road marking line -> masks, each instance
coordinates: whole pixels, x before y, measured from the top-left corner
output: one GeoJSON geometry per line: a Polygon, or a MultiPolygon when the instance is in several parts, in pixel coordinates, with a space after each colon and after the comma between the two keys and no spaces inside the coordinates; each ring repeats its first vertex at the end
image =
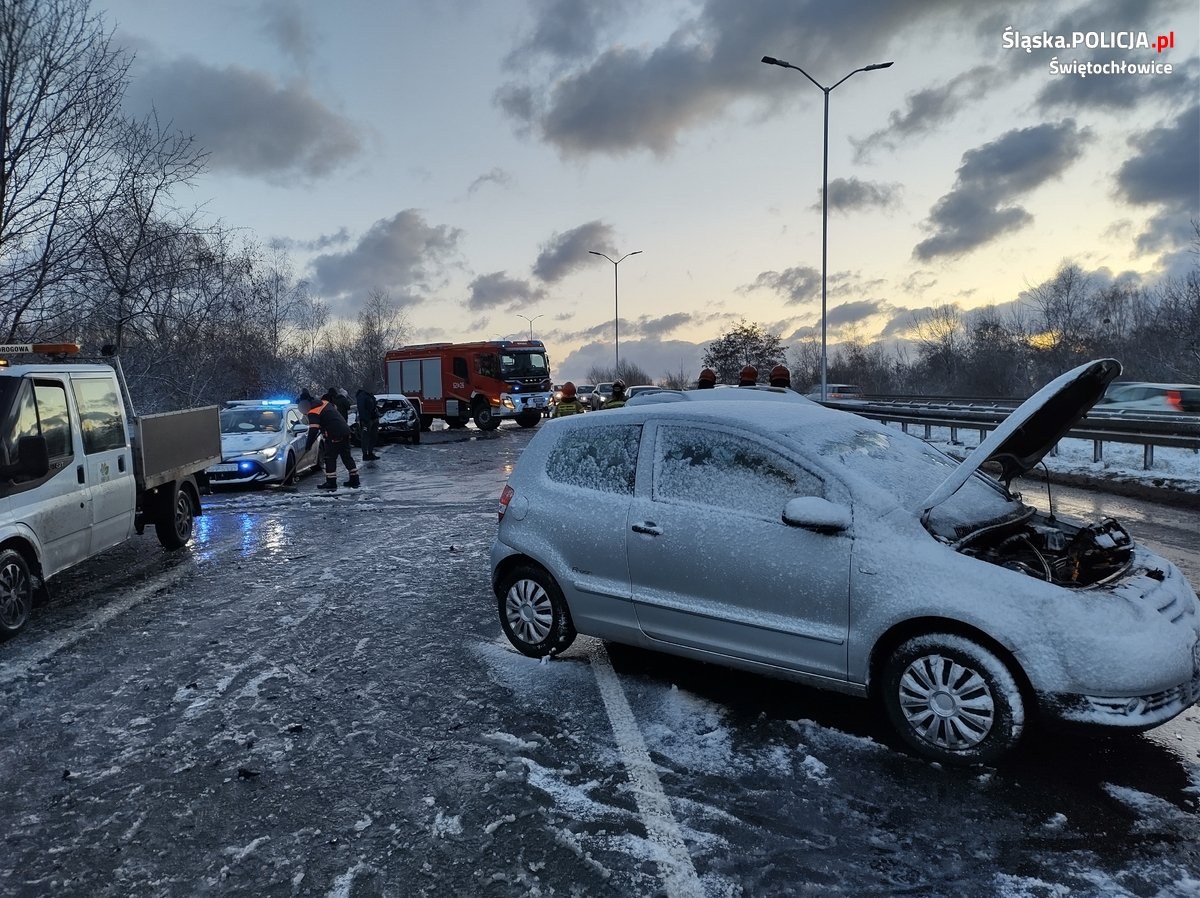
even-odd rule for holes
{"type": "Polygon", "coordinates": [[[58,653],[99,630],[112,620],[161,590],[168,589],[186,577],[195,573],[195,564],[185,564],[174,570],[165,572],[122,597],[107,603],[84,619],[72,624],[66,632],[44,641],[31,642],[26,651],[18,651],[15,657],[0,664],[0,684],[5,684],[28,674],[35,665],[46,661],[58,653]]]}
{"type": "Polygon", "coordinates": [[[665,891],[668,898],[704,898],[704,891],[658,776],[631,708],[602,641],[592,640],[588,655],[625,766],[633,786],[634,796],[649,839],[662,852],[655,859],[664,880],[665,891]]]}

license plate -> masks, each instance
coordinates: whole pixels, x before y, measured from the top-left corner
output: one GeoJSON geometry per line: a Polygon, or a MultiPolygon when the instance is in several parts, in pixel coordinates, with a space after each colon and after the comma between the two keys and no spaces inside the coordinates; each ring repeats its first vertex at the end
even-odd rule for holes
{"type": "Polygon", "coordinates": [[[233,473],[238,471],[238,466],[235,462],[231,464],[219,464],[211,466],[208,470],[214,473],[233,473]]]}
{"type": "Polygon", "coordinates": [[[534,405],[537,407],[545,407],[547,401],[543,398],[539,397],[534,400],[534,405]]]}

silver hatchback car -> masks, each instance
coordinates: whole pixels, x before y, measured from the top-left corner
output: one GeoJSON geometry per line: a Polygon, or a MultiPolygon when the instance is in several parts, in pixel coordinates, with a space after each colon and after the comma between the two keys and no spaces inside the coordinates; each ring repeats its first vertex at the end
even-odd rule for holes
{"type": "Polygon", "coordinates": [[[903,742],[924,757],[953,764],[992,763],[1014,746],[1035,717],[1143,730],[1173,719],[1200,698],[1200,601],[1177,567],[1136,543],[1115,519],[1084,523],[1037,511],[1006,485],[1031,468],[1101,395],[1121,367],[1112,359],[1075,368],[1045,387],[1011,414],[963,464],[895,428],[785,395],[671,397],[662,393],[603,415],[572,416],[547,425],[530,441],[500,497],[500,524],[490,559],[501,628],[518,651],[537,657],[565,651],[578,633],[782,677],[878,701],[903,742]],[[997,478],[979,470],[988,460],[1001,467],[997,478]]]}

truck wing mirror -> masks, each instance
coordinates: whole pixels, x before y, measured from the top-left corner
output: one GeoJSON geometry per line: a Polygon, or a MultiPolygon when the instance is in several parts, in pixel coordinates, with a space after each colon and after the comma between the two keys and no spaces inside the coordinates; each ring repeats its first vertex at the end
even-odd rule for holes
{"type": "Polygon", "coordinates": [[[38,479],[45,476],[49,470],[49,458],[47,442],[43,435],[21,436],[18,441],[18,458],[17,463],[14,467],[17,474],[32,479],[38,479]]]}

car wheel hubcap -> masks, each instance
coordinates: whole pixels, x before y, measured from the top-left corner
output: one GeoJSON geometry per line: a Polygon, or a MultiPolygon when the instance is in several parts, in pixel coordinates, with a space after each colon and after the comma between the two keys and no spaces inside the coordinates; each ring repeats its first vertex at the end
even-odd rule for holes
{"type": "Polygon", "coordinates": [[[979,745],[989,734],[995,721],[995,700],[986,682],[978,672],[944,656],[932,655],[916,659],[903,672],[899,685],[899,700],[901,709],[909,725],[922,739],[939,747],[951,750],[969,749],[979,745]]]}
{"type": "Polygon", "coordinates": [[[553,617],[553,610],[549,596],[539,584],[531,580],[519,580],[510,587],[506,595],[506,618],[513,633],[524,642],[533,645],[543,642],[550,633],[553,617]]]}
{"type": "Polygon", "coordinates": [[[0,619],[7,628],[14,628],[22,624],[28,612],[28,583],[21,570],[16,564],[9,564],[0,571],[0,619]]]}

